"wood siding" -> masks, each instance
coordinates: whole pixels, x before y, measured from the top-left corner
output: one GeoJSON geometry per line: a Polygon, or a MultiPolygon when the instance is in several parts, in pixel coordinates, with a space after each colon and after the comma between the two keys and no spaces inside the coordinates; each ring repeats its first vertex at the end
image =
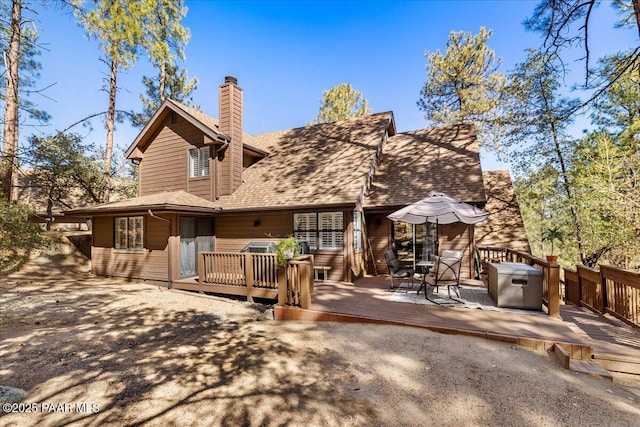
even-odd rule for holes
{"type": "MultiPolygon", "coordinates": [[[[372,248],[375,262],[376,269],[378,274],[387,274],[388,270],[384,255],[384,251],[391,249],[391,221],[386,216],[386,214],[369,214],[366,216],[367,236],[372,248]]],[[[367,270],[369,274],[373,274],[373,263],[369,263],[367,270]]]]}
{"type": "MultiPolygon", "coordinates": [[[[224,215],[216,216],[215,230],[216,238],[216,252],[238,252],[248,243],[252,241],[271,241],[276,242],[286,236],[293,234],[293,212],[243,214],[239,215],[224,215]],[[259,221],[259,225],[253,226],[255,220],[259,221]]],[[[330,280],[345,281],[350,280],[345,253],[352,251],[351,247],[346,245],[347,239],[350,243],[353,239],[345,237],[345,250],[333,250],[311,251],[314,256],[314,265],[319,266],[331,266],[328,277],[330,280]]],[[[352,215],[352,211],[345,212],[345,226],[348,219],[352,215]]]]}
{"type": "MultiPolygon", "coordinates": [[[[179,227],[179,217],[175,215],[167,216],[171,221],[171,231],[168,223],[146,215],[144,219],[145,228],[144,245],[143,250],[117,250],[113,248],[114,232],[114,216],[94,217],[92,257],[94,274],[148,280],[177,280],[180,272],[179,258],[180,250],[179,227]]],[[[219,215],[215,217],[215,252],[238,252],[250,241],[271,241],[276,242],[283,237],[293,234],[293,212],[285,212],[230,215],[219,215]]],[[[344,237],[345,245],[343,250],[333,250],[311,251],[315,256],[315,266],[331,266],[328,276],[329,280],[348,281],[360,274],[354,263],[360,263],[360,254],[353,254],[351,224],[353,211],[344,211],[347,230],[344,237]]]]}
{"type": "Polygon", "coordinates": [[[167,243],[169,234],[169,224],[160,220],[151,217],[147,215],[144,219],[144,248],[137,250],[113,249],[114,229],[114,217],[94,217],[93,222],[92,271],[96,275],[132,278],[134,279],[167,281],[168,251],[167,243]]]}
{"type": "Polygon", "coordinates": [[[226,151],[225,156],[220,165],[219,172],[219,191],[221,195],[227,195],[232,193],[240,184],[242,180],[243,147],[242,136],[242,124],[243,92],[235,83],[226,82],[219,87],[219,127],[221,131],[231,137],[231,143],[226,151]]]}
{"type": "Polygon", "coordinates": [[[247,244],[252,241],[272,241],[276,242],[281,238],[293,234],[293,220],[292,213],[261,213],[237,215],[224,215],[216,216],[215,230],[216,238],[216,252],[238,252],[247,244]],[[254,226],[254,221],[258,221],[260,225],[254,226]]]}
{"type": "Polygon", "coordinates": [[[154,140],[145,151],[143,160],[140,165],[140,196],[166,191],[184,190],[211,200],[211,187],[210,178],[197,178],[190,180],[188,176],[189,161],[188,156],[188,149],[203,146],[203,133],[177,114],[175,123],[171,123],[171,118],[167,116],[163,126],[154,140]],[[193,186],[193,190],[189,187],[193,186]]]}
{"type": "MultiPolygon", "coordinates": [[[[211,181],[210,177],[202,177],[198,178],[192,178],[188,180],[188,192],[190,193],[208,200],[213,200],[211,193],[211,181]]],[[[210,175],[214,172],[210,170],[210,175]]]]}

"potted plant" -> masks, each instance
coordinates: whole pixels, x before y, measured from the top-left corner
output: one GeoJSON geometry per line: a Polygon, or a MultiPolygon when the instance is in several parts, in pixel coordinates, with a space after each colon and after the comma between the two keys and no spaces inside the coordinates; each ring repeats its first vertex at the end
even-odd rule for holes
{"type": "Polygon", "coordinates": [[[277,244],[275,249],[276,259],[277,264],[281,266],[285,266],[289,260],[300,254],[300,246],[296,239],[292,236],[290,236],[284,239],[283,239],[277,244]]]}
{"type": "Polygon", "coordinates": [[[559,227],[552,227],[554,228],[549,228],[544,231],[542,236],[542,240],[551,242],[551,254],[546,256],[547,262],[557,262],[558,257],[554,252],[554,242],[557,240],[562,243],[563,239],[563,234],[559,227]]]}

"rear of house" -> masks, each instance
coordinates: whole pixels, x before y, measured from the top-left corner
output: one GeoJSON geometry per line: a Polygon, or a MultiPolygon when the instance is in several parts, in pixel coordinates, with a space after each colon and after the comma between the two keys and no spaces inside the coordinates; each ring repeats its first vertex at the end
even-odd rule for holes
{"type": "Polygon", "coordinates": [[[198,271],[197,253],[202,252],[238,252],[252,241],[276,241],[290,235],[307,243],[316,265],[325,269],[329,280],[350,281],[367,273],[387,272],[382,252],[394,246],[406,263],[420,258],[422,249],[429,238],[438,239],[441,249],[459,249],[465,253],[463,277],[472,277],[473,271],[474,227],[456,224],[436,227],[429,224],[414,227],[389,221],[386,215],[437,190],[484,208],[486,198],[474,127],[466,125],[396,134],[393,114],[388,112],[352,119],[253,136],[242,131],[243,93],[234,77],[227,77],[219,89],[219,121],[171,100],[166,100],[127,151],[128,158],[140,165],[139,194],[136,198],[74,210],[73,214],[91,217],[93,225],[92,261],[94,274],[173,283],[196,276],[198,271]]]}

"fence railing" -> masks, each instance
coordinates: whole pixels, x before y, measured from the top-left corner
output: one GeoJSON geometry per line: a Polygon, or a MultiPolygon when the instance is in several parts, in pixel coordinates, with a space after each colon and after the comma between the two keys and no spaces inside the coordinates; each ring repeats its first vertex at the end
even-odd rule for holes
{"type": "Polygon", "coordinates": [[[560,297],[564,294],[565,300],[576,305],[584,306],[598,313],[603,314],[607,313],[635,326],[640,326],[640,272],[631,271],[610,265],[600,265],[598,270],[580,265],[574,269],[562,269],[564,279],[560,280],[560,266],[556,263],[552,263],[527,253],[499,247],[477,247],[483,267],[488,262],[522,262],[543,270],[543,301],[547,307],[549,315],[558,317],[560,297]],[[561,285],[564,285],[564,292],[561,292],[561,285]]]}
{"type": "Polygon", "coordinates": [[[598,270],[578,265],[576,270],[565,269],[566,300],[576,305],[584,306],[600,314],[607,313],[635,326],[640,326],[640,273],[622,269],[618,267],[609,265],[601,265],[598,270]]]}
{"type": "Polygon", "coordinates": [[[560,266],[556,263],[552,263],[538,257],[532,255],[525,252],[512,250],[508,248],[492,247],[477,247],[480,257],[480,261],[483,265],[482,270],[487,262],[522,262],[542,270],[543,299],[543,303],[547,308],[548,315],[554,317],[560,317],[560,312],[559,308],[560,302],[560,281],[559,272],[560,266]]]}
{"type": "Polygon", "coordinates": [[[503,262],[507,260],[507,248],[501,247],[477,247],[482,265],[481,266],[482,270],[484,271],[486,267],[486,263],[491,262],[503,262]]]}
{"type": "Polygon", "coordinates": [[[278,299],[278,305],[294,305],[309,309],[313,287],[313,255],[300,256],[283,267],[277,267],[275,254],[199,252],[198,257],[198,286],[192,286],[177,284],[174,287],[207,292],[246,296],[251,303],[255,297],[278,299]]]}
{"type": "Polygon", "coordinates": [[[289,261],[284,272],[285,280],[280,281],[286,285],[279,287],[278,305],[289,305],[298,306],[304,308],[309,308],[311,304],[311,295],[313,292],[313,256],[310,255],[301,257],[295,260],[289,261]]]}

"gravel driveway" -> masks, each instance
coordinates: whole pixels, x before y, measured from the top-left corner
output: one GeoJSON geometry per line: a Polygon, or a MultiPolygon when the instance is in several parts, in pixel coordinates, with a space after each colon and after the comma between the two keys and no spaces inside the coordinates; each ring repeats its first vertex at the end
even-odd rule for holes
{"type": "Polygon", "coordinates": [[[236,426],[436,426],[488,425],[493,426],[533,426],[638,425],[640,418],[640,378],[616,375],[613,382],[560,369],[552,355],[470,337],[445,335],[415,328],[383,325],[300,322],[255,321],[262,307],[224,298],[200,296],[149,285],[89,276],[80,261],[61,268],[49,258],[32,262],[22,273],[0,278],[0,384],[25,390],[28,394],[21,403],[6,408],[12,413],[0,412],[0,425],[17,426],[79,425],[236,426]]]}

